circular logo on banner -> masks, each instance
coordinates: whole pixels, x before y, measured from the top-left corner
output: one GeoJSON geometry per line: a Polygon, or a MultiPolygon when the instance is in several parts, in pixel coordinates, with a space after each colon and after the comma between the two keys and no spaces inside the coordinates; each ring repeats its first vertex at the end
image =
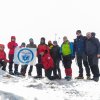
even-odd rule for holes
{"type": "Polygon", "coordinates": [[[21,49],[18,53],[18,60],[22,63],[28,64],[29,63],[33,60],[34,56],[34,52],[33,54],[32,50],[25,48],[23,49],[21,49]]]}

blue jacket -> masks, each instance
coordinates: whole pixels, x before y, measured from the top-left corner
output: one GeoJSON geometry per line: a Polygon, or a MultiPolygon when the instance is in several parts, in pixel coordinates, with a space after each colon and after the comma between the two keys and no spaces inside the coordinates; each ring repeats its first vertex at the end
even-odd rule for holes
{"type": "Polygon", "coordinates": [[[86,41],[85,36],[84,38],[81,34],[81,36],[78,36],[74,41],[74,49],[76,53],[77,54],[81,55],[82,54],[85,52],[85,39],[86,41]]]}

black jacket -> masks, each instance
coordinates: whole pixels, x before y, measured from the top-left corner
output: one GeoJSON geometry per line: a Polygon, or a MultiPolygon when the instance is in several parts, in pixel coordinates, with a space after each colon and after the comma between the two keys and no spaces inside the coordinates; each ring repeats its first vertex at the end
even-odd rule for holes
{"type": "Polygon", "coordinates": [[[95,55],[100,54],[100,43],[98,39],[94,37],[86,40],[86,47],[85,47],[87,55],[95,55]]]}
{"type": "Polygon", "coordinates": [[[57,46],[53,46],[53,48],[51,50],[51,55],[54,61],[56,60],[60,60],[61,58],[60,52],[60,48],[57,44],[57,46]]]}

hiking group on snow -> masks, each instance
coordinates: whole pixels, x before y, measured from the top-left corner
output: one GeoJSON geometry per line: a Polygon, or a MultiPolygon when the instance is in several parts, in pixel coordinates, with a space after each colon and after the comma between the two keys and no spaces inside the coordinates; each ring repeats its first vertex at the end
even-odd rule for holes
{"type": "MultiPolygon", "coordinates": [[[[100,77],[99,70],[98,61],[100,57],[100,44],[99,40],[95,37],[95,33],[93,32],[88,32],[85,37],[82,35],[81,30],[77,30],[76,33],[77,36],[75,40],[74,38],[74,42],[70,42],[66,36],[63,37],[63,42],[61,46],[58,45],[57,41],[53,41],[53,43],[50,41],[49,40],[47,45],[45,42],[45,38],[43,37],[41,38],[40,43],[37,47],[35,43],[34,45],[34,42],[32,38],[29,39],[29,44],[25,45],[27,44],[23,42],[19,47],[22,48],[26,48],[24,47],[31,48],[37,48],[37,54],[38,62],[36,65],[37,76],[33,77],[36,78],[41,78],[43,77],[42,72],[42,67],[45,71],[45,75],[48,79],[52,80],[57,79],[61,79],[61,71],[59,63],[60,63],[61,60],[65,69],[65,79],[69,81],[70,80],[72,79],[72,67],[71,69],[72,61],[75,57],[76,58],[78,67],[79,69],[79,75],[74,79],[84,79],[83,72],[83,68],[82,61],[83,63],[85,68],[87,79],[88,80],[93,80],[97,82],[99,81],[99,75],[100,77]],[[90,70],[92,72],[93,76],[93,78],[91,78],[90,70]],[[52,74],[53,72],[53,76],[52,74]]],[[[2,67],[2,70],[6,71],[6,67],[8,62],[9,64],[8,68],[9,70],[9,74],[14,75],[20,75],[25,76],[27,69],[28,65],[21,65],[21,69],[19,73],[18,70],[18,64],[14,64],[13,60],[14,58],[15,49],[18,45],[16,42],[16,38],[15,36],[11,36],[11,40],[8,44],[9,54],[8,53],[9,60],[6,59],[6,54],[4,50],[5,46],[2,44],[0,44],[0,67],[2,67]],[[14,72],[13,70],[14,68],[14,72]]],[[[33,66],[31,64],[29,67],[28,75],[32,75],[33,66]]]]}

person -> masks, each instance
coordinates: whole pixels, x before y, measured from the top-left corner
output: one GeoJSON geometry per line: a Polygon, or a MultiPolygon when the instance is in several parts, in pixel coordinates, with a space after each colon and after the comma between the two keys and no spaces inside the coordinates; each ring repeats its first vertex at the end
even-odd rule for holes
{"type": "Polygon", "coordinates": [[[95,32],[91,32],[92,37],[94,37],[95,39],[96,33],[95,32]]]}
{"type": "Polygon", "coordinates": [[[9,62],[6,58],[6,54],[4,50],[5,48],[6,47],[2,44],[0,44],[0,67],[2,67],[2,70],[6,71],[6,66],[8,61],[9,62]]]}
{"type": "Polygon", "coordinates": [[[43,51],[45,52],[41,52],[41,60],[42,66],[45,70],[45,76],[50,80],[52,80],[57,79],[53,76],[51,76],[54,65],[53,59],[52,58],[49,52],[48,51],[48,50],[43,51]]]}
{"type": "Polygon", "coordinates": [[[53,46],[52,42],[51,41],[50,39],[48,42],[49,49],[51,50],[53,46]]]}
{"type": "Polygon", "coordinates": [[[19,75],[18,68],[18,64],[14,64],[14,74],[13,71],[13,62],[14,56],[14,52],[15,48],[19,45],[16,43],[16,37],[15,36],[11,36],[11,42],[8,43],[9,55],[9,74],[14,75],[19,75]]]}
{"type": "MultiPolygon", "coordinates": [[[[27,68],[27,65],[21,65],[20,75],[25,76],[27,68]]],[[[26,46],[25,42],[22,42],[21,46],[19,47],[21,48],[25,48],[26,46]]]]}
{"type": "Polygon", "coordinates": [[[87,79],[90,79],[90,70],[87,59],[87,56],[85,52],[85,42],[86,38],[82,35],[81,30],[77,30],[76,33],[77,37],[78,38],[74,39],[74,50],[76,54],[76,58],[79,70],[79,74],[76,78],[75,76],[75,79],[83,79],[84,78],[83,75],[83,69],[82,62],[83,62],[86,72],[87,79]]]}
{"type": "Polygon", "coordinates": [[[65,70],[66,77],[64,78],[68,80],[68,81],[72,79],[72,67],[71,69],[72,60],[71,56],[73,49],[72,51],[71,45],[72,45],[69,41],[65,35],[63,38],[63,42],[61,46],[62,59],[65,70]]]}
{"type": "Polygon", "coordinates": [[[42,66],[43,66],[41,62],[41,53],[45,51],[46,49],[49,53],[50,52],[49,49],[48,45],[45,43],[45,38],[43,36],[40,41],[40,44],[38,46],[37,51],[38,63],[36,65],[37,76],[33,77],[36,78],[42,78],[42,66]]]}
{"type": "MultiPolygon", "coordinates": [[[[33,38],[30,38],[29,41],[29,45],[28,43],[26,47],[29,48],[37,48],[36,44],[34,44],[33,38]]],[[[29,72],[28,70],[28,74],[30,77],[33,69],[33,65],[30,65],[29,72]]],[[[27,64],[27,66],[28,66],[28,65],[27,64]]]]}
{"type": "Polygon", "coordinates": [[[98,39],[93,37],[91,33],[92,32],[88,32],[86,35],[87,38],[86,42],[86,46],[85,50],[86,48],[86,53],[88,57],[88,62],[92,72],[93,76],[92,80],[96,81],[97,83],[99,80],[99,70],[98,63],[98,59],[100,56],[100,43],[98,39]]]}
{"type": "Polygon", "coordinates": [[[55,78],[61,79],[61,71],[59,65],[61,59],[60,48],[57,43],[57,41],[53,41],[53,46],[51,50],[51,57],[53,58],[54,64],[53,73],[55,78]]]}

